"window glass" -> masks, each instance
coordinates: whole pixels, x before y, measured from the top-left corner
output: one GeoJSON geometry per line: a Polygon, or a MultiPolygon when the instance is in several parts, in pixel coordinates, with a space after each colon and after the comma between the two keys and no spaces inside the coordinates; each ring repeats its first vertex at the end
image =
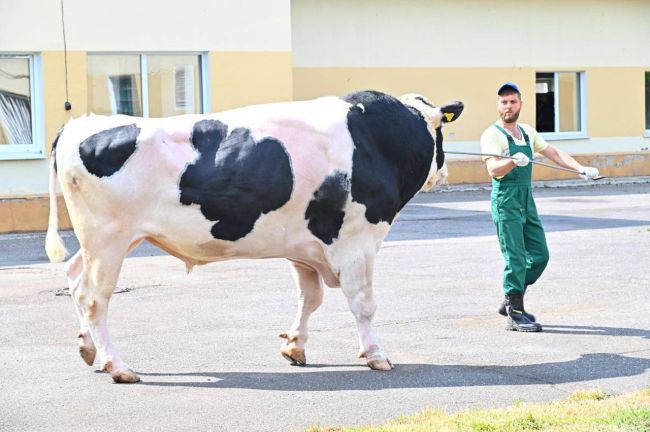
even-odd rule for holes
{"type": "Polygon", "coordinates": [[[0,145],[21,144],[33,144],[32,125],[32,105],[30,71],[30,58],[26,56],[0,56],[0,145]]]}
{"type": "Polygon", "coordinates": [[[202,105],[200,87],[200,67],[199,56],[195,55],[147,55],[147,62],[149,117],[161,117],[192,113],[200,113],[202,105]]]}
{"type": "Polygon", "coordinates": [[[581,74],[576,72],[536,73],[536,129],[541,132],[581,132],[583,128],[581,122],[581,74]]]}
{"type": "Polygon", "coordinates": [[[554,73],[536,73],[536,129],[540,132],[555,132],[555,118],[554,97],[555,93],[554,88],[554,73]]]}
{"type": "Polygon", "coordinates": [[[558,91],[557,95],[559,108],[559,132],[571,132],[580,130],[579,117],[579,82],[577,73],[557,73],[558,91]]]}
{"type": "Polygon", "coordinates": [[[88,55],[87,61],[88,87],[88,110],[93,113],[106,115],[119,114],[142,116],[142,93],[140,59],[140,55],[88,55]]]}

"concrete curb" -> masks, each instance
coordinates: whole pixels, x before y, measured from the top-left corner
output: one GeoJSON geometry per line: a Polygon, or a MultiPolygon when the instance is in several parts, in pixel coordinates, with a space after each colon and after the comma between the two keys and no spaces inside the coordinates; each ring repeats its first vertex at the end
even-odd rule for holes
{"type": "MultiPolygon", "coordinates": [[[[587,187],[597,187],[605,185],[620,185],[643,184],[650,183],[650,176],[638,176],[636,177],[619,177],[605,178],[595,181],[586,181],[582,179],[559,180],[545,181],[532,181],[533,188],[564,188],[587,187]]],[[[466,192],[477,191],[487,191],[491,190],[491,183],[481,183],[479,184],[469,184],[449,185],[431,189],[428,193],[466,192]]]]}

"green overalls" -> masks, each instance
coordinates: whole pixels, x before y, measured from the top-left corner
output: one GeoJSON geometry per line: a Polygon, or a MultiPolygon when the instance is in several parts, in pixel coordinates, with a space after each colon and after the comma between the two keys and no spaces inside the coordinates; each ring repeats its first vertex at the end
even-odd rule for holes
{"type": "MultiPolygon", "coordinates": [[[[549,261],[549,255],[544,232],[533,198],[531,181],[532,163],[524,167],[516,167],[500,179],[492,178],[491,207],[492,217],[497,229],[497,233],[505,264],[503,279],[503,287],[505,295],[510,295],[519,293],[523,294],[526,286],[533,284],[541,275],[549,261]]],[[[516,146],[514,138],[496,123],[494,126],[507,136],[510,156],[520,152],[525,154],[532,160],[533,154],[528,135],[518,126],[527,146],[516,146]]]]}

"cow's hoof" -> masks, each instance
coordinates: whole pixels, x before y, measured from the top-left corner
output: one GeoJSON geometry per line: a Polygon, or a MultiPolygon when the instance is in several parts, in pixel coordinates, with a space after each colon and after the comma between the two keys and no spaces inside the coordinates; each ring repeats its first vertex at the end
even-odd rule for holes
{"type": "Polygon", "coordinates": [[[82,358],[87,365],[92,366],[94,362],[96,355],[96,350],[94,346],[90,347],[80,346],[79,349],[79,353],[82,358]]]}
{"type": "Polygon", "coordinates": [[[306,364],[306,357],[304,349],[297,347],[296,343],[298,340],[297,334],[290,334],[290,332],[283,332],[278,336],[288,341],[282,345],[281,352],[282,356],[289,361],[292,365],[305,366],[306,364]]]}
{"type": "Polygon", "coordinates": [[[136,383],[141,381],[138,375],[130,369],[128,369],[124,371],[115,372],[111,372],[111,375],[115,383],[136,383]]]}
{"type": "Polygon", "coordinates": [[[140,382],[139,376],[129,368],[123,369],[116,369],[113,365],[113,361],[109,360],[103,365],[102,370],[110,373],[115,383],[135,383],[140,382]]]}
{"type": "Polygon", "coordinates": [[[388,371],[393,369],[393,366],[389,359],[376,359],[372,360],[367,360],[367,365],[373,370],[384,371],[388,371]]]}
{"type": "Polygon", "coordinates": [[[79,333],[78,338],[79,353],[82,358],[87,365],[92,366],[94,362],[96,355],[96,349],[94,344],[88,333],[79,333]]]}
{"type": "Polygon", "coordinates": [[[387,371],[393,369],[393,366],[386,354],[383,350],[376,345],[372,345],[367,351],[360,351],[358,355],[359,358],[366,358],[367,365],[373,370],[387,371]]]}
{"type": "Polygon", "coordinates": [[[306,357],[304,349],[299,349],[294,347],[290,347],[287,345],[283,345],[281,351],[282,356],[287,360],[293,365],[304,366],[306,365],[306,357]]]}

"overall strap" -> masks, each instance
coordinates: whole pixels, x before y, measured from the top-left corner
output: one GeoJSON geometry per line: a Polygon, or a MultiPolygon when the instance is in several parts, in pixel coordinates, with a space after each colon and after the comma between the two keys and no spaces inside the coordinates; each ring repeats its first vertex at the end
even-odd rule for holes
{"type": "Polygon", "coordinates": [[[494,123],[494,126],[505,135],[509,143],[512,141],[512,137],[505,129],[498,125],[499,124],[494,123]]]}
{"type": "MultiPolygon", "coordinates": [[[[530,184],[532,172],[532,164],[525,167],[516,167],[503,177],[498,179],[494,177],[492,180],[493,190],[498,190],[504,187],[521,186],[530,187],[530,184]]],[[[495,123],[494,126],[506,136],[508,143],[508,149],[510,156],[518,152],[522,152],[531,159],[533,158],[533,152],[530,143],[529,137],[519,125],[517,126],[525,141],[526,145],[522,146],[517,145],[513,136],[506,131],[503,127],[495,123]]]]}

